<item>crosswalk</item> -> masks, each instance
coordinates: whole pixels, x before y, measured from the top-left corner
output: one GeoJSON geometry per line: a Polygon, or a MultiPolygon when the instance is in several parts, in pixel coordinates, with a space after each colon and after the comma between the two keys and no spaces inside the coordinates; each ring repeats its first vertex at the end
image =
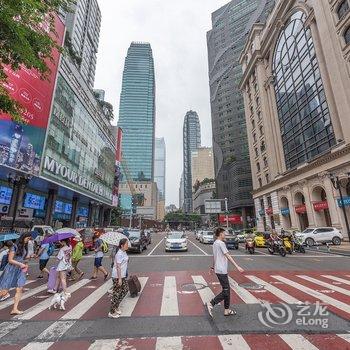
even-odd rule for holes
{"type": "MultiPolygon", "coordinates": [[[[72,294],[66,305],[66,311],[48,310],[52,298],[46,292],[46,286],[34,282],[24,294],[20,306],[26,311],[23,315],[12,317],[8,314],[12,305],[12,300],[0,304],[0,332],[0,347],[13,332],[19,330],[28,321],[51,321],[45,330],[40,330],[32,341],[20,347],[25,350],[38,349],[46,350],[57,347],[57,343],[64,343],[65,337],[79,321],[90,321],[106,318],[109,310],[110,300],[107,292],[112,286],[111,280],[103,281],[94,281],[83,279],[69,286],[68,291],[72,294]]],[[[346,320],[350,320],[350,276],[340,272],[329,273],[311,272],[301,274],[284,271],[240,273],[236,271],[229,274],[232,304],[248,305],[261,304],[268,302],[272,304],[283,303],[290,304],[321,303],[328,306],[331,311],[346,320]]],[[[139,276],[142,291],[135,299],[128,296],[121,302],[122,318],[133,317],[168,317],[197,316],[208,317],[204,304],[212,299],[221,289],[215,275],[200,271],[177,271],[169,272],[150,273],[139,276]],[[193,288],[184,288],[189,285],[196,286],[197,290],[193,288]]],[[[200,348],[193,345],[199,342],[216,344],[216,349],[253,349],[256,342],[266,342],[266,334],[225,334],[220,336],[172,337],[153,337],[138,339],[107,339],[85,342],[83,348],[95,350],[119,349],[116,344],[123,343],[126,349],[143,341],[150,345],[145,346],[137,345],[135,349],[192,349],[200,348]]],[[[340,344],[339,349],[350,349],[350,334],[345,330],[336,334],[316,334],[312,335],[298,334],[271,334],[271,339],[283,349],[288,348],[299,350],[330,349],[322,345],[327,339],[340,344]]],[[[119,320],[109,320],[116,323],[119,320]]]]}

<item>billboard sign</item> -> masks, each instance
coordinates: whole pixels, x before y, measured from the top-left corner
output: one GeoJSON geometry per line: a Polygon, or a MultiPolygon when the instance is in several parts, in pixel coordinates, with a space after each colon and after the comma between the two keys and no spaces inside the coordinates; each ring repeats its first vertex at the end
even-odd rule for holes
{"type": "MultiPolygon", "coordinates": [[[[0,114],[0,164],[32,174],[38,175],[40,170],[40,165],[46,133],[54,91],[59,62],[60,55],[57,49],[54,49],[52,53],[53,60],[46,61],[50,71],[48,79],[41,79],[38,71],[24,67],[14,72],[8,65],[4,69],[8,79],[4,86],[9,92],[12,98],[19,102],[24,107],[23,119],[27,122],[24,124],[18,124],[12,121],[9,115],[5,114],[0,114]]],[[[58,44],[62,46],[64,37],[65,27],[62,21],[56,16],[55,21],[57,37],[55,37],[58,44]]]]}
{"type": "Polygon", "coordinates": [[[205,213],[208,214],[218,214],[223,212],[222,207],[222,202],[223,201],[214,199],[215,200],[205,200],[205,213]]]}
{"type": "MultiPolygon", "coordinates": [[[[228,223],[235,224],[242,224],[242,217],[240,215],[236,214],[231,214],[227,216],[228,222],[228,223]]],[[[224,215],[220,215],[219,218],[219,222],[222,223],[226,223],[226,216],[224,215]]]]}

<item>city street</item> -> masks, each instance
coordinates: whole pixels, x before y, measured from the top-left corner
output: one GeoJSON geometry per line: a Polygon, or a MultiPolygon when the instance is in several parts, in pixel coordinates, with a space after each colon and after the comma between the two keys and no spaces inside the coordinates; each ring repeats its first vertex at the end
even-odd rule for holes
{"type": "MultiPolygon", "coordinates": [[[[164,234],[154,234],[151,245],[141,255],[130,254],[129,274],[138,274],[143,290],[137,298],[126,297],[122,303],[122,317],[115,319],[107,318],[110,303],[107,292],[111,285],[111,280],[104,282],[102,275],[95,282],[89,279],[93,263],[93,255],[84,256],[81,266],[86,274],[80,281],[70,284],[69,289],[72,294],[66,305],[66,311],[48,311],[51,295],[46,293],[46,280],[37,280],[37,264],[31,263],[30,275],[21,304],[24,314],[17,317],[10,317],[9,312],[12,300],[0,303],[0,349],[94,349],[264,349],[268,346],[281,349],[350,349],[350,322],[350,257],[314,251],[282,257],[269,255],[265,248],[259,248],[255,255],[248,255],[241,244],[239,250],[230,251],[242,272],[232,268],[230,273],[231,305],[237,312],[237,316],[223,317],[219,306],[211,319],[203,304],[219,292],[220,287],[215,275],[208,273],[212,262],[211,245],[204,245],[195,240],[193,233],[189,233],[189,251],[184,253],[164,253],[164,234]],[[327,320],[327,327],[316,326],[310,322],[302,325],[296,323],[295,317],[308,308],[316,314],[318,302],[327,306],[327,315],[319,315],[327,320]],[[271,304],[273,308],[279,305],[293,312],[293,319],[283,323],[278,318],[275,324],[259,317],[266,302],[271,304]],[[308,302],[312,305],[307,307],[301,306],[308,302]]],[[[106,257],[104,263],[107,268],[111,261],[106,257]]]]}

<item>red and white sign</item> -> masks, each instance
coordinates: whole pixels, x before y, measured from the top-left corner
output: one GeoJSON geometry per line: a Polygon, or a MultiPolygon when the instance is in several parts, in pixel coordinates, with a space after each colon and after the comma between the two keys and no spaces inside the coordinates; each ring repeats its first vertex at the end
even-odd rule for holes
{"type": "MultiPolygon", "coordinates": [[[[228,215],[228,222],[232,224],[240,224],[242,223],[242,219],[240,215],[236,214],[230,214],[232,215],[228,215]]],[[[222,223],[226,223],[226,215],[219,215],[219,222],[222,223]]]]}
{"type": "Polygon", "coordinates": [[[295,212],[299,214],[303,214],[307,212],[306,205],[304,204],[300,205],[295,206],[295,212]]]}
{"type": "MultiPolygon", "coordinates": [[[[12,98],[16,100],[24,107],[25,111],[23,117],[27,122],[28,125],[40,128],[46,128],[48,123],[57,74],[60,55],[58,50],[54,49],[52,53],[53,62],[49,60],[46,62],[50,71],[47,79],[41,79],[39,72],[33,69],[28,69],[23,66],[20,70],[14,71],[8,66],[4,66],[4,71],[8,77],[7,82],[4,86],[9,92],[12,98]]],[[[64,38],[65,26],[58,16],[55,16],[55,29],[57,34],[54,38],[59,46],[62,46],[64,38]]],[[[0,114],[0,120],[10,120],[9,116],[4,114],[0,114]]]]}
{"type": "Polygon", "coordinates": [[[315,211],[321,211],[329,208],[328,203],[327,201],[322,201],[318,202],[314,202],[313,205],[315,211]]]}
{"type": "Polygon", "coordinates": [[[265,210],[265,211],[267,215],[272,215],[273,213],[273,209],[274,208],[270,207],[265,210]]]}

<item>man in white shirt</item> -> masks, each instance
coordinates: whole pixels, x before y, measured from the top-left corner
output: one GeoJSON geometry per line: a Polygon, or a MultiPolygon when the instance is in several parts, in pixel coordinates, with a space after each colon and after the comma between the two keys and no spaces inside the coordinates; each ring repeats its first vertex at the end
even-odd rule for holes
{"type": "Polygon", "coordinates": [[[212,317],[212,311],[213,307],[223,301],[224,301],[224,315],[227,316],[235,315],[237,313],[235,311],[230,309],[230,286],[228,276],[228,261],[230,261],[235,267],[236,265],[233,259],[230,255],[224,241],[225,239],[225,230],[222,228],[217,228],[215,232],[215,237],[216,239],[213,245],[214,266],[210,268],[215,272],[218,278],[222,288],[222,292],[209,302],[207,304],[208,312],[212,317]]]}

